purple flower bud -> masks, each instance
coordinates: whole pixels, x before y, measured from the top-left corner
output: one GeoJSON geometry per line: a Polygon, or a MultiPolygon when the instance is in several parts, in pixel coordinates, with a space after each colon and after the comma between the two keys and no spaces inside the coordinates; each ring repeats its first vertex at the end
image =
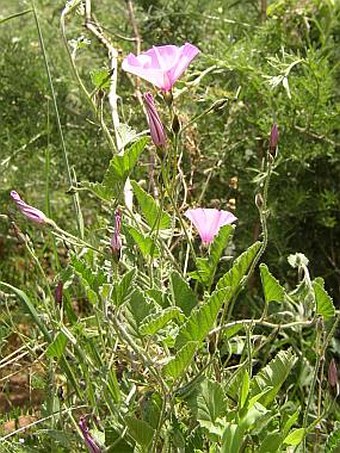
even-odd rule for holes
{"type": "Polygon", "coordinates": [[[328,382],[331,387],[334,388],[337,386],[338,382],[338,376],[337,367],[334,358],[332,358],[329,364],[328,371],[328,382]]]}
{"type": "Polygon", "coordinates": [[[157,110],[155,105],[153,96],[149,91],[143,95],[143,97],[145,104],[147,116],[148,123],[152,140],[157,147],[166,146],[166,136],[164,128],[157,110]]]}
{"type": "Polygon", "coordinates": [[[84,438],[85,443],[90,453],[101,453],[101,449],[97,444],[91,435],[88,427],[86,417],[81,417],[78,424],[84,438]]]}
{"type": "Polygon", "coordinates": [[[32,206],[31,206],[24,202],[16,191],[12,190],[10,193],[11,198],[13,199],[21,213],[25,216],[30,220],[36,223],[40,224],[44,224],[49,223],[49,220],[42,211],[32,206]]]}
{"type": "Polygon", "coordinates": [[[58,306],[60,306],[62,305],[63,295],[63,283],[60,279],[55,289],[55,301],[58,306]]]}
{"type": "Polygon", "coordinates": [[[111,249],[113,254],[116,258],[118,260],[120,259],[122,244],[120,233],[121,233],[121,214],[119,209],[117,209],[115,213],[114,226],[114,231],[113,235],[111,239],[111,249]]]}
{"type": "Polygon", "coordinates": [[[278,125],[275,123],[274,123],[271,130],[269,142],[269,150],[273,157],[276,157],[278,144],[279,138],[279,132],[278,125]]]}

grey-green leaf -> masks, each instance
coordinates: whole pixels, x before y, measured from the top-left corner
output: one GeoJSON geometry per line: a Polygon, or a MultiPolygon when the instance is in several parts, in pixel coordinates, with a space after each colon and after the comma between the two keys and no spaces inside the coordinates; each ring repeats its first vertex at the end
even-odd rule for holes
{"type": "Polygon", "coordinates": [[[160,253],[157,245],[153,238],[147,235],[144,235],[132,226],[125,226],[125,231],[126,229],[133,240],[139,248],[142,254],[145,258],[150,257],[158,257],[160,253]]]}
{"type": "Polygon", "coordinates": [[[47,349],[46,354],[49,357],[53,357],[59,359],[63,354],[67,344],[67,338],[63,332],[59,332],[54,339],[47,349]]]}
{"type": "Polygon", "coordinates": [[[200,392],[197,398],[197,421],[209,422],[214,423],[216,419],[225,415],[227,411],[227,407],[225,399],[225,395],[221,385],[217,382],[209,380],[204,380],[200,387],[200,392]]]}

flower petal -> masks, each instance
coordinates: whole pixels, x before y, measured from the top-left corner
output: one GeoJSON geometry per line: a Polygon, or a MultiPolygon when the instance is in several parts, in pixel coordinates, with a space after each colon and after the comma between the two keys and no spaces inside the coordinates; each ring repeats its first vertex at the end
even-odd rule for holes
{"type": "Polygon", "coordinates": [[[237,218],[231,213],[227,211],[210,208],[199,208],[195,209],[188,209],[185,214],[186,217],[189,218],[196,228],[204,244],[210,244],[218,233],[220,228],[225,225],[233,223],[237,218]]]}
{"type": "Polygon", "coordinates": [[[154,46],[150,49],[136,56],[131,53],[123,60],[122,69],[146,80],[164,91],[169,91],[178,78],[181,76],[192,60],[199,52],[197,48],[191,44],[187,43],[180,48],[174,45],[154,46]]]}
{"type": "Polygon", "coordinates": [[[175,66],[172,68],[171,73],[169,77],[173,84],[178,80],[187,68],[192,60],[196,57],[200,50],[195,46],[189,43],[187,43],[180,48],[180,54],[175,66]]]}

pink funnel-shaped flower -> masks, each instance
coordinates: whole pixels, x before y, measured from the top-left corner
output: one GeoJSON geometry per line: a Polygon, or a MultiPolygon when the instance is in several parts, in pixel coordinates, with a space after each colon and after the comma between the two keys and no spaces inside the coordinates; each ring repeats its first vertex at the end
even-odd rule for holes
{"type": "Polygon", "coordinates": [[[16,191],[12,190],[10,193],[11,198],[12,198],[23,215],[27,217],[30,220],[36,223],[43,224],[48,223],[49,220],[42,211],[32,206],[31,206],[24,202],[16,191]]]}
{"type": "Polygon", "coordinates": [[[225,225],[230,224],[238,219],[230,212],[223,210],[214,209],[210,208],[198,208],[196,209],[188,209],[184,215],[193,223],[197,230],[199,234],[204,245],[208,245],[212,242],[214,238],[218,233],[220,228],[225,225]]]}
{"type": "Polygon", "coordinates": [[[155,104],[154,99],[151,93],[149,91],[143,95],[143,98],[145,103],[148,123],[152,140],[156,146],[166,146],[166,136],[164,128],[157,110],[155,104]]]}
{"type": "Polygon", "coordinates": [[[140,55],[136,56],[131,53],[125,58],[122,64],[122,69],[148,81],[157,87],[164,91],[169,91],[177,80],[179,79],[195,56],[199,53],[199,49],[190,43],[187,43],[180,47],[174,45],[154,46],[146,52],[142,52],[140,55]]]}

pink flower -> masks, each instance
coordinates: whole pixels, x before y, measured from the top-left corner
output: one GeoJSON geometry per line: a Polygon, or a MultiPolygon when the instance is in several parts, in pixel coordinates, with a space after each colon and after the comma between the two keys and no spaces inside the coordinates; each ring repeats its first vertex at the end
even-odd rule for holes
{"type": "Polygon", "coordinates": [[[23,215],[27,217],[28,219],[33,221],[33,222],[41,224],[45,224],[50,222],[43,212],[36,208],[32,206],[31,206],[24,202],[16,191],[12,190],[10,193],[11,198],[12,198],[23,215]]]}
{"type": "Polygon", "coordinates": [[[125,58],[122,64],[122,69],[148,81],[159,88],[164,91],[169,91],[177,80],[184,72],[190,63],[195,57],[199,53],[199,49],[190,43],[187,43],[180,47],[174,45],[154,46],[146,52],[142,52],[140,55],[136,56],[131,53],[125,58]]]}
{"type": "Polygon", "coordinates": [[[212,242],[214,238],[218,233],[220,228],[225,225],[230,224],[238,219],[230,212],[223,210],[214,209],[208,208],[198,208],[196,209],[188,209],[184,215],[193,223],[197,230],[199,234],[204,245],[208,245],[212,242]]]}
{"type": "Polygon", "coordinates": [[[145,103],[148,122],[151,136],[152,140],[156,146],[166,146],[166,136],[164,128],[157,110],[155,104],[154,99],[151,93],[148,92],[143,95],[143,98],[145,103]]]}

